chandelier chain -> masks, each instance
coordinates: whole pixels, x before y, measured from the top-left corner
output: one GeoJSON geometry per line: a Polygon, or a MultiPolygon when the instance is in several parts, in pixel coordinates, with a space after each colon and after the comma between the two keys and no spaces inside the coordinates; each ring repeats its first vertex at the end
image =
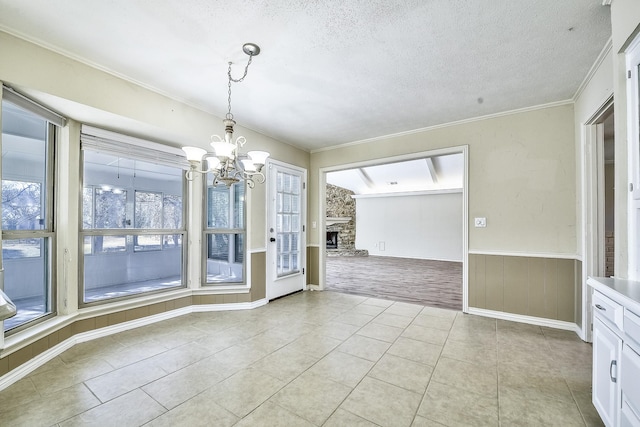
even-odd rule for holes
{"type": "Polygon", "coordinates": [[[233,115],[231,112],[231,86],[232,82],[239,83],[243,81],[246,78],[250,64],[251,64],[253,55],[249,55],[249,59],[247,64],[245,67],[244,74],[238,79],[234,79],[231,74],[231,70],[232,62],[228,62],[228,112],[226,115],[226,119],[233,119],[233,115]]]}

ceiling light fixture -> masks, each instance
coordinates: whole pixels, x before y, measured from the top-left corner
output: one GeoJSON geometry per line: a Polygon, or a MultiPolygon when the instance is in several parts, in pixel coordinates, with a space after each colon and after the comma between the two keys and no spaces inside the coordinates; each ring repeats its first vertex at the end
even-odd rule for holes
{"type": "Polygon", "coordinates": [[[190,164],[190,168],[186,173],[187,180],[192,181],[195,173],[205,174],[209,172],[213,173],[213,185],[216,186],[223,182],[227,187],[244,179],[249,187],[253,188],[256,182],[265,183],[265,175],[261,172],[270,154],[265,151],[250,151],[243,155],[239,150],[246,142],[246,137],[240,136],[233,142],[233,129],[236,122],[231,111],[231,84],[242,82],[246,76],[253,57],[260,53],[260,48],[254,43],[245,43],[242,51],[250,57],[245,68],[243,76],[237,79],[232,78],[231,71],[232,62],[228,62],[228,111],[223,122],[225,129],[224,139],[217,135],[212,135],[210,144],[215,154],[206,156],[207,168],[200,171],[199,167],[207,151],[198,147],[182,147],[190,164]]]}

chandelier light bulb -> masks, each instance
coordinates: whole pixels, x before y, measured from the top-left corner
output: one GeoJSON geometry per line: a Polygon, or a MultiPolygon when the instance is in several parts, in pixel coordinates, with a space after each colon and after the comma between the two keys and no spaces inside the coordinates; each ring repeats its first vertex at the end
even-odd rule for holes
{"type": "Polygon", "coordinates": [[[195,161],[201,161],[202,157],[206,154],[206,150],[202,149],[203,148],[186,146],[181,148],[185,153],[188,161],[190,162],[195,161]]]}

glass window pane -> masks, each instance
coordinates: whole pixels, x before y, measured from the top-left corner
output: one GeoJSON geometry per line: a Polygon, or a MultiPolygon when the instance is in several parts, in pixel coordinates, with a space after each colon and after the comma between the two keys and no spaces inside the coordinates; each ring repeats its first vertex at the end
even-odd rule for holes
{"type": "Polygon", "coordinates": [[[233,228],[240,229],[244,229],[244,217],[245,195],[245,188],[244,184],[233,184],[234,198],[234,222],[232,225],[233,228]]]}
{"type": "Polygon", "coordinates": [[[158,229],[162,228],[163,210],[162,206],[163,202],[163,198],[161,193],[153,193],[149,192],[135,191],[135,228],[150,229],[158,229]]]}
{"type": "Polygon", "coordinates": [[[208,234],[207,242],[206,279],[207,283],[244,283],[244,271],[243,258],[238,257],[239,253],[244,254],[244,234],[215,234],[208,234]]]}
{"type": "Polygon", "coordinates": [[[35,230],[44,228],[44,222],[41,198],[42,184],[35,182],[14,181],[2,179],[2,228],[5,230],[35,230]]]}
{"type": "MultiPolygon", "coordinates": [[[[93,302],[107,299],[124,297],[152,291],[175,288],[182,286],[182,250],[181,239],[177,239],[176,250],[162,250],[144,251],[133,254],[129,251],[110,251],[96,252],[93,256],[84,256],[84,302],[93,302]]],[[[105,242],[120,242],[133,241],[137,238],[144,238],[142,243],[147,244],[154,239],[163,239],[168,235],[156,236],[140,236],[125,235],[121,236],[93,236],[96,241],[103,237],[105,242]]]]}
{"type": "Polygon", "coordinates": [[[162,248],[162,235],[139,235],[134,238],[135,243],[134,246],[134,252],[161,250],[162,248]]]}
{"type": "Polygon", "coordinates": [[[93,240],[91,236],[85,236],[83,240],[83,252],[85,255],[89,255],[93,253],[93,240]]]}
{"type": "Polygon", "coordinates": [[[164,229],[182,229],[182,216],[183,210],[182,201],[182,197],[177,195],[169,195],[165,194],[163,201],[163,220],[162,224],[164,229]]]}
{"type": "Polygon", "coordinates": [[[163,235],[163,248],[166,249],[173,249],[181,247],[182,243],[182,234],[174,234],[170,235],[163,235]]]}
{"type": "Polygon", "coordinates": [[[4,321],[4,330],[7,331],[51,312],[48,270],[49,259],[48,252],[49,238],[30,238],[28,239],[4,239],[2,251],[5,276],[4,291],[16,305],[18,311],[15,316],[4,321]]]}
{"type": "Polygon", "coordinates": [[[183,252],[183,194],[184,172],[179,168],[126,158],[91,150],[83,150],[84,187],[83,196],[83,246],[84,260],[83,301],[87,303],[183,286],[182,272],[183,252]],[[118,233],[127,233],[124,228],[140,230],[168,230],[150,235],[140,234],[97,235],[96,229],[119,229],[118,233]]]}
{"type": "Polygon", "coordinates": [[[2,229],[7,230],[39,230],[45,228],[45,183],[47,167],[48,124],[45,120],[8,102],[3,100],[2,105],[2,229]]]}
{"type": "Polygon", "coordinates": [[[229,190],[225,187],[209,187],[208,190],[207,213],[207,226],[210,228],[229,228],[229,209],[230,197],[229,190]]]}
{"type": "Polygon", "coordinates": [[[83,216],[82,220],[83,222],[83,229],[91,229],[94,225],[93,221],[94,203],[93,204],[94,188],[92,187],[84,187],[83,190],[83,209],[83,216]]]}
{"type": "Polygon", "coordinates": [[[103,253],[126,252],[126,235],[117,235],[115,236],[93,236],[93,243],[94,253],[103,253]]]}
{"type": "Polygon", "coordinates": [[[127,224],[126,219],[126,207],[127,191],[120,189],[107,189],[97,188],[95,192],[95,228],[102,229],[124,228],[127,224]]]}

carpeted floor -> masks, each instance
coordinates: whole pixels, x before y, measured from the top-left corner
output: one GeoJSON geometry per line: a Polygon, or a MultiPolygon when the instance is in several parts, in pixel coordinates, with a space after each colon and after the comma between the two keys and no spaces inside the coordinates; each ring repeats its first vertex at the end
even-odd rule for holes
{"type": "Polygon", "coordinates": [[[429,306],[462,310],[462,262],[452,262],[390,257],[369,256],[367,257],[326,257],[326,290],[420,304],[429,306]]]}

